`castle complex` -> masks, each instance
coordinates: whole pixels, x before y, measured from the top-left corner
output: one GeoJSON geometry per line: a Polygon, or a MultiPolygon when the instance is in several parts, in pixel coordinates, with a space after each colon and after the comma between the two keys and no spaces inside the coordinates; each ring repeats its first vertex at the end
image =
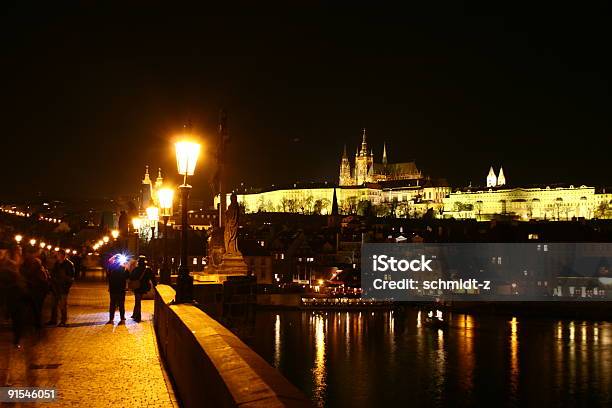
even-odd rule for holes
{"type": "MultiPolygon", "coordinates": [[[[387,148],[384,143],[381,163],[375,162],[373,150],[369,149],[364,128],[359,146],[351,163],[345,147],[340,160],[338,185],[324,183],[303,185],[297,183],[285,188],[276,188],[254,192],[238,192],[238,201],[246,212],[290,212],[308,214],[330,214],[335,195],[340,214],[370,213],[379,216],[420,217],[426,214],[441,218],[470,218],[484,221],[500,217],[522,220],[561,220],[603,218],[610,218],[612,211],[612,194],[584,185],[523,187],[509,185],[502,167],[497,173],[491,166],[482,187],[469,187],[452,190],[444,179],[437,180],[424,176],[413,161],[398,163],[388,163],[387,148]]],[[[220,203],[218,195],[215,199],[215,207],[220,203]]],[[[229,204],[229,193],[225,199],[229,204]]]]}
{"type": "MultiPolygon", "coordinates": [[[[247,212],[295,212],[309,214],[327,214],[331,211],[334,192],[335,191],[340,213],[363,213],[366,201],[370,207],[368,211],[380,216],[392,213],[398,216],[420,216],[430,210],[439,214],[442,210],[444,197],[450,193],[450,188],[445,180],[433,180],[422,175],[414,162],[388,163],[386,145],[383,146],[382,162],[375,163],[373,149],[369,151],[364,128],[361,139],[361,144],[356,152],[353,164],[349,161],[346,146],[341,158],[338,187],[327,183],[304,185],[295,184],[287,188],[280,188],[252,193],[238,194],[238,200],[247,212]]],[[[215,197],[215,207],[219,200],[215,197]]]]}

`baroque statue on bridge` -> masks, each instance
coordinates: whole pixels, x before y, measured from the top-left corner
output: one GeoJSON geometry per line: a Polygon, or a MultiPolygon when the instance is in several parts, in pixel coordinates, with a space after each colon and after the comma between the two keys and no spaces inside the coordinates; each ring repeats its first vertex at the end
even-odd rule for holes
{"type": "Polygon", "coordinates": [[[224,243],[225,245],[225,253],[229,255],[241,255],[239,249],[238,250],[237,238],[239,223],[239,207],[236,194],[231,194],[230,203],[225,213],[224,243]]]}

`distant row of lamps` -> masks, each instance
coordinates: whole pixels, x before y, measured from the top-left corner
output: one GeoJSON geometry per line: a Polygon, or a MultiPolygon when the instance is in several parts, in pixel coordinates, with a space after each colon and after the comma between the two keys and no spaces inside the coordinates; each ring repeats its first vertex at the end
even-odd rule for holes
{"type": "MultiPolygon", "coordinates": [[[[107,235],[105,235],[92,245],[93,250],[96,251],[103,246],[111,242],[111,238],[107,235]]],[[[116,241],[120,235],[119,231],[120,230],[114,229],[110,231],[113,241],[116,241]]]]}
{"type": "MultiPolygon", "coordinates": [[[[33,247],[39,246],[41,250],[42,249],[52,250],[56,252],[62,249],[58,246],[54,246],[43,241],[40,241],[35,238],[30,238],[27,242],[33,247]]],[[[18,245],[22,245],[22,241],[23,243],[25,238],[22,234],[15,234],[14,238],[18,245]]],[[[78,251],[70,248],[69,248],[64,248],[67,254],[71,254],[76,255],[78,251]]]]}
{"type": "MultiPolygon", "coordinates": [[[[22,217],[28,217],[26,218],[32,217],[30,213],[25,212],[11,208],[8,209],[0,207],[0,211],[9,214],[22,217]]],[[[41,215],[39,215],[39,220],[59,224],[63,221],[59,218],[45,217],[41,215]]]]}

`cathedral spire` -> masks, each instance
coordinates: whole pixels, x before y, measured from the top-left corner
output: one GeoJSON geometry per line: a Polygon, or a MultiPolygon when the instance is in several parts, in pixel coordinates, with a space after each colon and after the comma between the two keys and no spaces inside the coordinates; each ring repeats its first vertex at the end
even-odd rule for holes
{"type": "Polygon", "coordinates": [[[386,143],[384,143],[383,146],[383,153],[382,162],[385,166],[387,163],[387,158],[386,143]]]}
{"type": "Polygon", "coordinates": [[[142,184],[151,184],[151,181],[149,173],[149,167],[147,164],[145,167],[145,173],[143,181],[142,179],[142,184]]]}
{"type": "Polygon", "coordinates": [[[158,175],[155,183],[155,187],[159,189],[163,184],[163,179],[161,171],[161,168],[158,168],[158,175]]]}
{"type": "Polygon", "coordinates": [[[486,179],[486,183],[487,187],[493,187],[497,186],[497,178],[494,171],[493,166],[491,166],[488,174],[486,179]]]}
{"type": "Polygon", "coordinates": [[[334,188],[333,192],[332,207],[331,214],[335,216],[339,215],[338,214],[338,203],[336,191],[336,188],[334,188]]]}
{"type": "Polygon", "coordinates": [[[347,151],[347,147],[345,143],[343,151],[342,159],[348,159],[347,151]]]}
{"type": "Polygon", "coordinates": [[[363,128],[362,142],[360,155],[361,154],[363,156],[367,156],[368,154],[367,149],[366,134],[366,130],[367,129],[363,128]]]}
{"type": "Polygon", "coordinates": [[[505,176],[503,171],[503,167],[500,166],[500,169],[499,174],[497,178],[497,186],[502,186],[506,184],[506,181],[505,176]]]}

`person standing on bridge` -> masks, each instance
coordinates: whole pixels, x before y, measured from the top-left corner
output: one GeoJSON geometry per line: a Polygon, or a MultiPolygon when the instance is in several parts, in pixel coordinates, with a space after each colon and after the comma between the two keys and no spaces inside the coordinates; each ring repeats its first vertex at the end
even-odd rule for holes
{"type": "Polygon", "coordinates": [[[53,298],[51,318],[47,325],[53,325],[57,324],[57,312],[59,307],[61,314],[61,318],[59,327],[67,327],[67,301],[70,289],[74,279],[74,266],[72,262],[66,258],[66,254],[65,250],[61,249],[57,253],[57,259],[55,264],[51,270],[51,291],[53,298]]]}
{"type": "Polygon", "coordinates": [[[120,324],[125,323],[125,302],[126,286],[129,274],[125,267],[127,260],[126,256],[122,254],[116,254],[109,258],[108,263],[107,281],[110,298],[109,313],[109,320],[106,324],[111,324],[114,322],[115,312],[117,308],[119,308],[120,316],[120,324]]]}
{"type": "Polygon", "coordinates": [[[141,322],[141,301],[143,296],[151,289],[151,285],[156,286],[156,279],[152,270],[146,264],[146,256],[140,255],[138,261],[138,266],[131,271],[130,276],[130,288],[133,289],[135,297],[134,309],[131,318],[137,322],[141,322]]]}
{"type": "Polygon", "coordinates": [[[23,328],[23,311],[25,288],[25,283],[19,271],[19,263],[15,256],[15,249],[6,243],[0,241],[0,302],[5,303],[0,305],[6,307],[9,316],[11,320],[15,346],[20,348],[20,341],[23,328]]]}
{"type": "Polygon", "coordinates": [[[24,261],[21,267],[21,273],[27,284],[27,298],[32,309],[34,320],[34,325],[37,329],[41,329],[42,319],[42,310],[45,298],[49,289],[49,275],[38,256],[38,249],[34,247],[26,249],[24,261]]]}

